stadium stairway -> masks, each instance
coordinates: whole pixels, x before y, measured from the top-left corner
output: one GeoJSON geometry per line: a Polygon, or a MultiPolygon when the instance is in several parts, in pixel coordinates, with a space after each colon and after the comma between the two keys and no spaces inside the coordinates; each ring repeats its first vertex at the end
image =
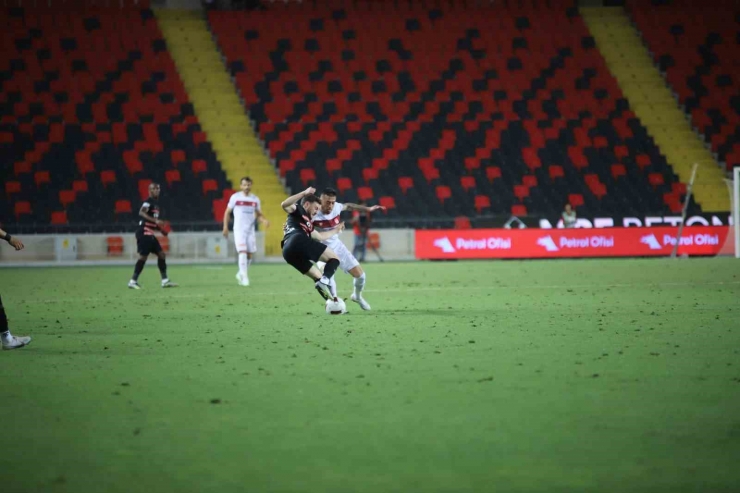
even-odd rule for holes
{"type": "Polygon", "coordinates": [[[692,128],[684,113],[680,110],[672,93],[651,58],[639,35],[622,7],[588,7],[580,9],[582,16],[606,62],[608,67],[617,80],[630,105],[682,182],[689,183],[693,163],[700,163],[693,191],[695,199],[705,211],[730,211],[729,195],[723,179],[724,175],[715,159],[692,128]]]}
{"type": "MultiPolygon", "coordinates": [[[[240,178],[248,175],[254,180],[254,193],[260,197],[264,214],[272,221],[272,227],[266,230],[265,255],[278,255],[282,232],[279,226],[283,213],[279,205],[284,198],[284,189],[256,137],[239,98],[223,63],[206,21],[198,11],[162,9],[156,11],[156,16],[178,70],[200,122],[210,141],[225,173],[234,189],[238,189],[240,178]]],[[[214,219],[220,220],[226,207],[230,191],[225,191],[224,196],[213,201],[214,219]]]]}

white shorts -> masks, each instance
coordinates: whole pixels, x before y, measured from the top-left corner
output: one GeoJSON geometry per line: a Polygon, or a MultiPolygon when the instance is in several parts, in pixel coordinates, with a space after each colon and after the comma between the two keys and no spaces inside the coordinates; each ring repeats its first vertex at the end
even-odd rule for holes
{"type": "Polygon", "coordinates": [[[340,262],[340,267],[346,274],[352,269],[360,265],[359,262],[343,243],[339,242],[334,242],[330,247],[336,254],[340,262]]]}
{"type": "Polygon", "coordinates": [[[252,230],[244,230],[240,231],[236,230],[234,232],[234,240],[237,252],[241,252],[254,253],[257,251],[256,242],[256,233],[252,230]]]}

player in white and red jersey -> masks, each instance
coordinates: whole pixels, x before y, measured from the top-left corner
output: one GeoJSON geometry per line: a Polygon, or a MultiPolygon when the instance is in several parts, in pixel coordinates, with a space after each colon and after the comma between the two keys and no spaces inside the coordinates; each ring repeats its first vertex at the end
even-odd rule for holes
{"type": "MultiPolygon", "coordinates": [[[[333,188],[325,188],[320,195],[320,210],[312,219],[315,230],[321,232],[334,228],[341,222],[340,215],[344,211],[372,212],[378,210],[385,210],[385,207],[378,205],[367,207],[367,206],[350,203],[338,203],[336,199],[337,193],[333,188]]],[[[340,268],[354,277],[354,289],[350,299],[359,304],[363,310],[371,310],[370,304],[361,296],[366,280],[366,275],[359,262],[340,240],[339,235],[335,234],[323,242],[335,252],[340,261],[340,268]]],[[[336,297],[336,281],[332,276],[330,288],[336,297]]]]}
{"type": "Polygon", "coordinates": [[[235,193],[231,196],[223,218],[223,236],[228,239],[229,233],[229,216],[233,211],[234,219],[234,239],[238,255],[239,272],[235,275],[240,286],[249,286],[248,267],[252,260],[253,254],[257,251],[256,242],[255,224],[258,219],[265,227],[269,226],[269,221],[262,213],[260,199],[255,195],[251,193],[252,181],[250,177],[245,177],[240,180],[240,192],[235,193]]]}

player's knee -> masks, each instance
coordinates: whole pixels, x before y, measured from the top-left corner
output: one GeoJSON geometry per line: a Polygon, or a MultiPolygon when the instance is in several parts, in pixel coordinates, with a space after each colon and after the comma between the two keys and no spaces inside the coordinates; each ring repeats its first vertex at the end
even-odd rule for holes
{"type": "Polygon", "coordinates": [[[365,274],[364,271],[361,266],[358,265],[348,271],[354,278],[364,278],[365,274]]]}

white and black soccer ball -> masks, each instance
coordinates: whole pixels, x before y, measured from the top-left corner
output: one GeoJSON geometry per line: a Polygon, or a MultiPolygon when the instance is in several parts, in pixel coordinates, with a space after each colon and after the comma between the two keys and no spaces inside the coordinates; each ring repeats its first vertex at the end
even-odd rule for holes
{"type": "Polygon", "coordinates": [[[325,309],[327,314],[332,315],[337,315],[346,314],[347,310],[345,302],[340,298],[335,299],[330,299],[326,301],[325,309]]]}

